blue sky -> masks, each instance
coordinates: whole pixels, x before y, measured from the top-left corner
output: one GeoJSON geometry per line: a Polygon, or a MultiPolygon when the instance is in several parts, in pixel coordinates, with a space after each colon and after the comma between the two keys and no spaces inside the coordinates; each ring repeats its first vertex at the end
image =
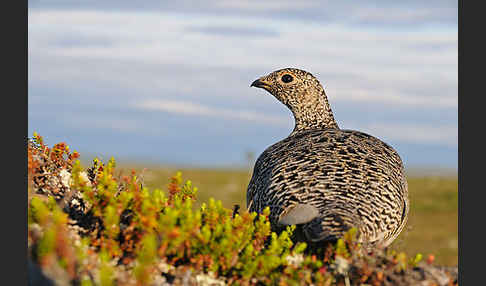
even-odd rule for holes
{"type": "Polygon", "coordinates": [[[286,67],[294,67],[308,70],[319,78],[325,89],[340,128],[360,130],[382,139],[397,149],[407,167],[423,166],[457,168],[457,101],[458,97],[457,46],[457,2],[451,1],[289,1],[143,1],[143,7],[135,1],[63,1],[29,1],[28,38],[28,136],[37,131],[51,144],[63,141],[83,154],[95,154],[103,157],[128,158],[162,163],[207,166],[231,166],[245,164],[247,150],[260,154],[265,148],[287,136],[293,128],[293,119],[289,110],[265,91],[248,87],[253,80],[274,70],[286,67]]]}

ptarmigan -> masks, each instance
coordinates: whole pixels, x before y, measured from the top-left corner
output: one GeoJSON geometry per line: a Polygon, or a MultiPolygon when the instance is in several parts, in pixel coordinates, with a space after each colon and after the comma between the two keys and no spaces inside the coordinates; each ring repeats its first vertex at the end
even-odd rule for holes
{"type": "Polygon", "coordinates": [[[320,83],[311,73],[293,68],[286,68],[273,72],[254,81],[251,86],[262,88],[269,92],[292,111],[295,121],[295,127],[289,136],[266,149],[257,159],[247,191],[247,206],[249,211],[262,212],[265,207],[269,205],[272,229],[281,230],[287,225],[297,225],[304,240],[315,244],[327,241],[334,241],[352,227],[358,228],[358,240],[368,246],[376,246],[386,247],[398,236],[406,223],[409,209],[408,189],[401,158],[393,148],[375,137],[359,131],[340,129],[335,120],[324,90],[320,83]]]}

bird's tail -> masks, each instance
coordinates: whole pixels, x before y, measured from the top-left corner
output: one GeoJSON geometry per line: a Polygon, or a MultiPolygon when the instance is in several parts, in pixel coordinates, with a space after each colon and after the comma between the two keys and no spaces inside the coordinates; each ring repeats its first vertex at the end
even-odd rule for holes
{"type": "Polygon", "coordinates": [[[335,242],[344,235],[347,231],[353,227],[356,227],[359,231],[361,222],[360,223],[359,216],[354,211],[345,206],[327,205],[325,209],[320,211],[320,215],[308,223],[302,226],[303,233],[308,241],[315,242],[335,242]]]}

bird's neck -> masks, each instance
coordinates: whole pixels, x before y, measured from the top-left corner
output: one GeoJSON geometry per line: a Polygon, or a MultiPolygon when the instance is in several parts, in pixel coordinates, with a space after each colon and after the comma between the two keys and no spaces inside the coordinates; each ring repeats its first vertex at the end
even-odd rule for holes
{"type": "Polygon", "coordinates": [[[339,129],[338,125],[334,118],[333,113],[328,102],[327,97],[323,90],[321,96],[313,100],[307,100],[305,104],[300,104],[292,107],[291,110],[294,116],[295,122],[295,126],[292,134],[300,131],[312,129],[339,129]]]}

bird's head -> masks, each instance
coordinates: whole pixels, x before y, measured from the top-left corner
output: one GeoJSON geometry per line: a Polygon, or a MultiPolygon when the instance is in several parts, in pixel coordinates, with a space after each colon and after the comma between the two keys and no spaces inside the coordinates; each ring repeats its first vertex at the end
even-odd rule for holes
{"type": "Polygon", "coordinates": [[[306,71],[294,68],[286,68],[277,70],[254,81],[250,86],[252,86],[265,89],[291,110],[294,116],[296,123],[294,131],[313,128],[338,128],[337,124],[335,121],[325,93],[324,89],[318,80],[310,73],[306,71]]]}
{"type": "Polygon", "coordinates": [[[292,110],[296,107],[309,104],[320,102],[320,97],[325,96],[324,89],[318,80],[310,73],[306,71],[294,68],[285,68],[283,69],[277,70],[254,81],[251,86],[262,88],[269,92],[284,104],[288,106],[292,110]]]}

